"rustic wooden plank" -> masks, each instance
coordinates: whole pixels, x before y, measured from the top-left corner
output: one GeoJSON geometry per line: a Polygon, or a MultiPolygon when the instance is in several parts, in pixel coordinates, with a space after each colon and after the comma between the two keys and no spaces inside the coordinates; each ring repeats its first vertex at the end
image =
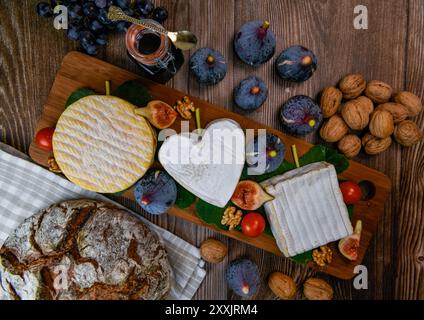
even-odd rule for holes
{"type": "MultiPolygon", "coordinates": [[[[400,162],[400,174],[398,198],[399,202],[397,216],[395,245],[397,258],[394,262],[395,272],[395,297],[399,299],[423,299],[424,295],[424,171],[424,145],[420,144],[411,148],[403,148],[400,162]]],[[[405,60],[406,65],[405,80],[405,89],[415,93],[424,101],[423,73],[424,65],[424,2],[419,0],[410,0],[408,10],[407,54],[405,60]]],[[[424,114],[422,113],[413,119],[423,131],[424,127],[424,114]]]]}

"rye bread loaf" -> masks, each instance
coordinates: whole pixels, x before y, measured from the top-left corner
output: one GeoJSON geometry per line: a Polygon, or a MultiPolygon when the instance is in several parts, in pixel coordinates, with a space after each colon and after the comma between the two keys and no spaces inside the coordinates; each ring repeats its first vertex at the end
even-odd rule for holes
{"type": "Polygon", "coordinates": [[[108,203],[89,200],[76,200],[59,203],[43,210],[24,221],[8,238],[0,250],[0,299],[51,299],[55,300],[74,299],[86,300],[99,299],[138,299],[149,300],[166,298],[171,288],[171,270],[165,249],[159,239],[141,221],[124,210],[108,203]]]}

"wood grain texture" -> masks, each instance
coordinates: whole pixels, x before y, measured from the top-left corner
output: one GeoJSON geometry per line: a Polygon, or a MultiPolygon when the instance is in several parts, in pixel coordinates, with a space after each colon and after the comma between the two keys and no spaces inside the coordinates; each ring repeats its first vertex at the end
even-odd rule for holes
{"type": "MultiPolygon", "coordinates": [[[[369,30],[353,30],[353,8],[359,3],[354,0],[262,0],[259,6],[257,1],[237,0],[216,1],[212,0],[157,1],[169,8],[171,18],[165,24],[173,29],[189,28],[201,36],[201,46],[210,46],[223,52],[230,64],[226,80],[212,88],[200,88],[189,74],[187,63],[169,85],[232,110],[231,90],[242,78],[254,73],[263,77],[270,89],[270,95],[264,107],[249,117],[278,129],[282,129],[275,114],[283,102],[292,95],[300,93],[315,96],[323,86],[337,83],[342,75],[351,72],[363,72],[368,79],[377,78],[386,81],[398,89],[412,90],[423,99],[424,50],[423,45],[423,16],[424,4],[422,0],[365,0],[360,2],[369,9],[369,30]],[[242,64],[232,53],[232,36],[246,20],[271,19],[274,30],[278,37],[277,53],[289,45],[299,43],[308,46],[315,51],[319,59],[319,69],[312,79],[302,84],[290,84],[278,79],[272,66],[273,60],[258,69],[253,69],[242,64]]],[[[380,299],[385,298],[424,299],[423,276],[424,259],[423,182],[423,145],[408,149],[393,145],[384,155],[374,157],[360,156],[357,160],[386,173],[392,180],[394,188],[376,236],[364,262],[369,272],[369,290],[355,290],[350,281],[340,281],[330,277],[329,281],[335,288],[335,297],[342,299],[380,299]]],[[[77,48],[77,44],[68,41],[62,33],[53,29],[51,21],[35,17],[34,9],[37,0],[19,1],[0,0],[0,100],[0,139],[22,150],[28,150],[37,118],[41,116],[42,106],[45,102],[55,75],[65,54],[69,51],[77,48]]],[[[308,269],[227,238],[220,238],[230,246],[230,257],[219,265],[208,265],[208,275],[195,297],[199,299],[210,298],[222,299],[235,298],[226,288],[223,271],[228,260],[246,254],[260,264],[264,278],[271,271],[278,270],[294,276],[299,286],[312,272],[308,269]]],[[[215,233],[173,217],[160,217],[153,220],[189,241],[198,244],[209,236],[220,237],[215,233]]],[[[135,73],[138,68],[127,59],[122,35],[117,34],[112,37],[110,45],[98,57],[135,73]]],[[[256,299],[276,299],[264,284],[256,299]]],[[[422,114],[416,120],[422,128],[424,120],[422,114]]],[[[134,206],[133,202],[124,200],[123,205],[134,206]]],[[[308,141],[317,142],[317,137],[308,137],[308,141]]]]}

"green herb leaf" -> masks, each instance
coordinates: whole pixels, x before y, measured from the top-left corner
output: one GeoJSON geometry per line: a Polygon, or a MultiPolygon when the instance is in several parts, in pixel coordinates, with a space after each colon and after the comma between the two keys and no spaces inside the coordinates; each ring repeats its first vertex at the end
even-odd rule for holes
{"type": "Polygon", "coordinates": [[[350,220],[352,220],[354,208],[354,205],[350,204],[352,205],[347,205],[348,212],[350,220]]]}
{"type": "Polygon", "coordinates": [[[324,161],[334,165],[337,173],[339,174],[346,170],[349,166],[349,162],[345,156],[334,149],[321,144],[322,145],[317,145],[313,147],[299,159],[301,166],[317,162],[324,161]]]}
{"type": "Polygon", "coordinates": [[[139,82],[135,80],[131,80],[124,83],[113,91],[111,95],[118,97],[140,107],[144,107],[153,99],[146,87],[139,82]]]}
{"type": "Polygon", "coordinates": [[[183,209],[185,209],[189,207],[195,202],[196,198],[197,197],[177,183],[177,199],[175,204],[178,208],[183,209]]]}
{"type": "Polygon", "coordinates": [[[292,260],[296,262],[297,263],[302,264],[306,264],[313,259],[312,254],[313,251],[312,250],[295,256],[290,258],[292,260]]]}
{"type": "Polygon", "coordinates": [[[77,90],[72,93],[71,94],[65,104],[66,109],[69,106],[84,97],[92,95],[96,95],[96,91],[92,90],[94,89],[87,88],[83,88],[77,90]]]}
{"type": "Polygon", "coordinates": [[[230,203],[224,208],[220,208],[210,204],[200,199],[199,200],[196,204],[196,210],[197,214],[201,220],[208,224],[211,224],[216,226],[221,229],[228,230],[228,227],[221,224],[221,220],[224,212],[227,207],[231,205],[230,203]]]}

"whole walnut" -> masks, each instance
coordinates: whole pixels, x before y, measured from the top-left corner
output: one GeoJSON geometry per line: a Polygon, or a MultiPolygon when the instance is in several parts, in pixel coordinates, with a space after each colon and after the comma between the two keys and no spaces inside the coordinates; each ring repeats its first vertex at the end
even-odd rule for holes
{"type": "Polygon", "coordinates": [[[391,98],[392,92],[393,90],[391,86],[384,82],[377,80],[373,80],[368,83],[366,88],[365,91],[365,95],[370,98],[373,102],[381,104],[387,102],[391,98]]]}
{"type": "Polygon", "coordinates": [[[210,263],[218,263],[224,260],[228,252],[228,249],[226,245],[220,241],[213,239],[208,239],[203,242],[202,243],[200,247],[200,252],[203,259],[204,260],[210,263]]]}
{"type": "Polygon", "coordinates": [[[345,103],[341,110],[341,114],[344,120],[349,127],[354,130],[362,130],[368,125],[369,121],[369,110],[365,103],[361,100],[354,99],[345,103]]]}
{"type": "Polygon", "coordinates": [[[376,137],[369,133],[368,133],[363,136],[362,141],[362,146],[363,146],[366,153],[370,155],[376,155],[381,153],[388,149],[392,143],[392,139],[390,136],[386,138],[382,139],[376,137]]]}
{"type": "Polygon", "coordinates": [[[369,115],[370,114],[374,111],[374,105],[372,101],[368,97],[364,96],[359,96],[359,97],[355,99],[360,103],[362,109],[366,111],[369,115]]]}
{"type": "Polygon", "coordinates": [[[407,120],[400,122],[396,127],[394,133],[395,140],[401,145],[409,147],[414,145],[420,142],[423,138],[423,133],[420,129],[414,122],[409,120],[407,120]]]}
{"type": "Polygon", "coordinates": [[[394,131],[394,124],[393,117],[390,112],[380,109],[381,110],[376,110],[372,113],[371,118],[369,125],[369,129],[371,134],[379,138],[383,139],[389,137],[394,131]]]}
{"type": "Polygon", "coordinates": [[[411,92],[410,92],[405,91],[397,93],[394,97],[394,101],[403,105],[409,110],[409,116],[412,117],[416,116],[421,112],[423,108],[423,104],[421,102],[420,98],[411,92]]]}
{"type": "Polygon", "coordinates": [[[338,147],[341,152],[348,158],[352,158],[358,155],[361,149],[361,139],[356,135],[351,134],[344,136],[338,143],[338,147]]]}
{"type": "Polygon", "coordinates": [[[281,299],[286,300],[291,299],[295,297],[297,288],[293,278],[280,272],[273,272],[268,279],[268,285],[274,294],[281,299]]]}
{"type": "Polygon", "coordinates": [[[358,74],[349,74],[342,79],[339,84],[339,87],[342,92],[345,99],[353,99],[361,95],[361,93],[365,90],[366,86],[366,81],[364,77],[362,75],[358,74]]]}
{"type": "Polygon", "coordinates": [[[383,104],[382,104],[377,107],[376,110],[385,110],[389,112],[393,117],[393,120],[395,124],[400,122],[404,120],[408,117],[409,113],[408,109],[403,105],[398,103],[392,102],[388,102],[383,104]]]}
{"type": "Polygon", "coordinates": [[[344,136],[348,133],[348,127],[344,121],[341,117],[337,115],[333,115],[333,116],[326,120],[322,126],[320,130],[320,137],[327,142],[336,142],[338,141],[344,136]]]}
{"type": "Polygon", "coordinates": [[[322,91],[320,101],[320,105],[322,113],[324,118],[328,118],[335,114],[338,110],[341,104],[341,103],[343,96],[342,92],[338,89],[334,87],[327,87],[322,91]]]}
{"type": "Polygon", "coordinates": [[[323,280],[318,278],[309,278],[304,284],[304,288],[303,292],[305,297],[309,300],[332,300],[334,292],[333,289],[330,284],[323,280]]]}

